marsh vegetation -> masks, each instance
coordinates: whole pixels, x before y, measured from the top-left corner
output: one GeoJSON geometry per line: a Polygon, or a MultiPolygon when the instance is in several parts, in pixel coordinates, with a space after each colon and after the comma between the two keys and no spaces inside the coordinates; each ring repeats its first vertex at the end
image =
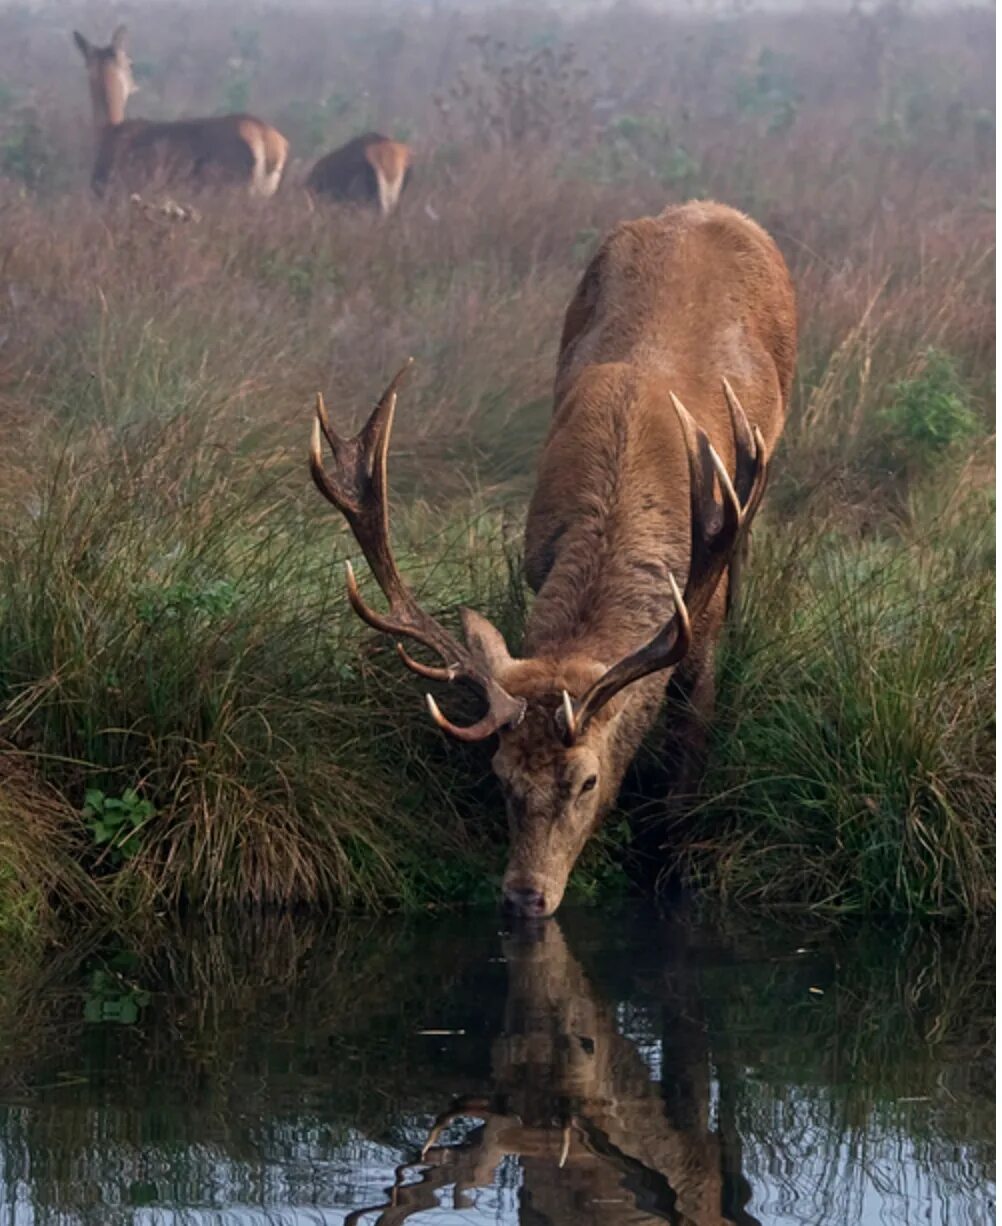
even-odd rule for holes
{"type": "MultiPolygon", "coordinates": [[[[495,10],[312,10],[149,7],[130,24],[143,115],[164,116],[248,107],[279,125],[295,151],[283,189],[269,202],[200,197],[197,221],[87,193],[90,141],[85,83],[68,34],[72,24],[104,38],[105,9],[84,4],[5,8],[0,17],[0,923],[22,929],[45,923],[55,904],[144,915],[190,903],[405,907],[490,896],[502,853],[504,817],[481,750],[445,745],[425,717],[416,685],[352,618],[341,585],[352,538],[310,488],[305,464],[312,398],[319,388],[340,419],[354,423],[408,353],[418,359],[401,401],[393,460],[397,549],[426,606],[482,608],[516,645],[527,602],[518,564],[519,525],[544,430],[562,311],[598,236],[615,221],[705,194],[745,209],[772,232],[790,264],[800,301],[800,365],[794,403],[755,538],[740,618],[727,641],[704,802],[664,835],[665,872],[726,897],[841,911],[975,912],[994,906],[994,503],[992,490],[994,147],[992,12],[986,8],[921,13],[891,1],[818,13],[495,10]],[[298,188],[313,156],[372,126],[414,145],[415,179],[390,222],[350,209],[312,207],[298,188]]],[[[648,782],[661,746],[652,740],[627,791],[624,809],[578,871],[578,897],[614,888],[633,873],[625,827],[659,821],[648,782]]]]}

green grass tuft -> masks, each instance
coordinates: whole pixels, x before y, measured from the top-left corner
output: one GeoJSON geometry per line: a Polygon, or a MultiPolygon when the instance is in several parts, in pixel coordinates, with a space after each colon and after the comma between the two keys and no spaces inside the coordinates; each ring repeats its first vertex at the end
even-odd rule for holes
{"type": "Polygon", "coordinates": [[[775,526],[757,544],[741,616],[725,647],[707,801],[668,835],[676,865],[693,880],[737,900],[849,912],[957,913],[987,911],[994,907],[994,523],[980,494],[954,510],[952,520],[867,540],[834,533],[785,532],[775,526]]]}

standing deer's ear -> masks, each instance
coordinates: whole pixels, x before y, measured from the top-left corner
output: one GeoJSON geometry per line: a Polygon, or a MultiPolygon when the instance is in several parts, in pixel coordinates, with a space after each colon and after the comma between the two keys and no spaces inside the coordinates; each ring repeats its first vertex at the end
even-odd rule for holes
{"type": "Polygon", "coordinates": [[[90,60],[92,52],[92,48],[90,43],[83,35],[74,30],[73,35],[75,43],[86,61],[90,60]]]}
{"type": "Polygon", "coordinates": [[[118,26],[113,33],[111,40],[111,46],[115,52],[120,57],[126,53],[127,28],[124,24],[118,26]]]}
{"type": "Polygon", "coordinates": [[[472,610],[464,607],[460,611],[461,622],[465,639],[472,651],[478,655],[493,677],[500,679],[504,672],[514,662],[503,636],[489,620],[472,610]]]}

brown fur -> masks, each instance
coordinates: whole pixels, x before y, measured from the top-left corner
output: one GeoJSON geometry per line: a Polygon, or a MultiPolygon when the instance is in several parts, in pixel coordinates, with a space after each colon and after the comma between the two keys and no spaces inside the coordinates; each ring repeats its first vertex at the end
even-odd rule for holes
{"type": "Polygon", "coordinates": [[[342,201],[377,205],[384,216],[389,214],[396,206],[409,177],[412,155],[407,146],[376,133],[368,133],[354,139],[323,157],[315,164],[308,177],[306,187],[312,194],[342,201]]]}
{"type": "Polygon", "coordinates": [[[98,145],[92,177],[92,187],[101,195],[112,180],[134,191],[153,182],[184,181],[202,186],[247,183],[252,194],[270,196],[277,190],[288,155],[288,142],[276,129],[252,116],[240,114],[166,122],[124,119],[127,100],[135,90],[130,63],[125,50],[125,29],[119,26],[107,47],[94,47],[80,34],[73,35],[87,67],[98,145]]]}
{"type": "MultiPolygon", "coordinates": [[[[493,765],[506,793],[512,844],[503,888],[512,901],[531,896],[533,913],[551,914],[563,896],[569,873],[588,838],[614,803],[626,770],[660,707],[673,669],[653,674],[625,689],[597,713],[575,745],[566,748],[553,717],[563,688],[577,699],[604,670],[648,640],[673,614],[668,571],[683,585],[691,563],[688,452],[669,394],[677,394],[732,472],[735,461],[733,431],[721,381],[728,378],[771,454],[782,429],[793,376],[796,336],[794,295],[785,263],[771,238],[750,219],[721,204],[702,202],[667,208],[660,216],[622,223],[608,236],[585,273],[567,310],[558,362],[553,422],[542,452],[526,530],[526,575],[537,595],[526,630],[525,659],[512,659],[496,629],[478,618],[477,641],[500,685],[529,704],[522,725],[502,732],[493,765]],[[580,791],[593,775],[595,787],[580,791]]],[[[694,710],[671,729],[675,751],[688,762],[678,786],[689,788],[713,702],[713,653],[726,611],[726,576],[696,627],[690,652],[677,671],[694,710]]]]}

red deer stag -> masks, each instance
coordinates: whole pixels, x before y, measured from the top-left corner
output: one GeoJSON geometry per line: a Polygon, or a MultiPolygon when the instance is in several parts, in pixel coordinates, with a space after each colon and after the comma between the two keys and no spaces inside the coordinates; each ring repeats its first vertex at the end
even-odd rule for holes
{"type": "Polygon", "coordinates": [[[331,199],[362,204],[377,204],[383,216],[387,216],[396,206],[410,176],[411,154],[407,146],[376,133],[369,133],[356,138],[320,159],[314,166],[306,182],[308,192],[331,199]]]}
{"type": "Polygon", "coordinates": [[[248,184],[251,194],[269,198],[278,188],[288,155],[288,141],[273,127],[250,115],[240,114],[165,122],[124,119],[127,100],[136,90],[126,46],[127,28],[118,26],[108,47],[96,47],[77,31],[73,35],[87,68],[98,145],[91,180],[95,192],[102,195],[111,179],[122,179],[135,189],[156,179],[185,180],[201,185],[248,184]]]}
{"type": "Polygon", "coordinates": [[[558,361],[553,422],[542,452],[525,535],[525,573],[535,594],[521,657],[513,657],[496,627],[472,610],[462,609],[464,646],[420,607],[398,573],[389,544],[386,458],[400,374],[393,380],[358,437],[347,442],[334,433],[319,397],[311,451],[311,475],[322,493],[345,515],[390,606],[384,615],[365,605],[348,568],[348,595],[354,610],[383,633],[415,640],[441,657],[438,667],[418,662],[397,644],[403,663],[426,679],[464,682],[481,693],[489,709],[473,726],[456,726],[428,696],[430,715],[450,735],[469,742],[500,734],[492,765],[506,797],[511,846],[502,888],[508,905],[524,915],[547,916],[558,907],[577,856],[614,803],[628,765],[655,719],[670,681],[687,699],[669,726],[670,747],[681,761],[673,790],[684,796],[695,776],[714,699],[714,650],[724,622],[731,572],[763,493],[768,462],[782,429],[794,368],[796,333],[794,293],[784,261],[770,237],[750,219],[719,203],[694,202],[615,227],[590,263],[566,311],[558,361]],[[321,433],[335,456],[332,476],[322,466],[321,433]]]}

